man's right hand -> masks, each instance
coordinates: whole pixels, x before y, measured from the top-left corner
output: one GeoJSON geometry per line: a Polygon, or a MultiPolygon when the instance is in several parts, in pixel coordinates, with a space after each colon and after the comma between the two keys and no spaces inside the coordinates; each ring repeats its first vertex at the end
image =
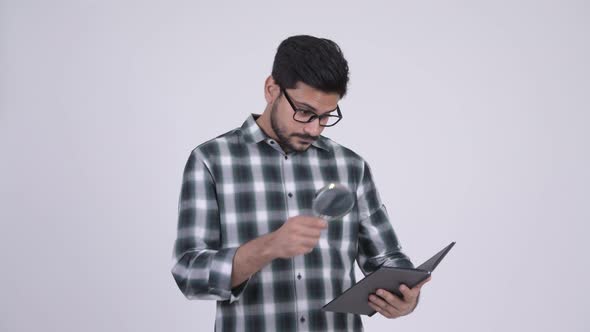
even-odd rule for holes
{"type": "Polygon", "coordinates": [[[323,229],[327,228],[327,221],[323,219],[311,216],[296,216],[288,219],[279,229],[271,233],[272,239],[270,245],[273,255],[279,258],[288,258],[304,254],[310,253],[319,241],[323,229]]]}
{"type": "Polygon", "coordinates": [[[277,258],[288,258],[308,253],[312,251],[319,241],[323,229],[327,228],[327,222],[323,219],[311,216],[297,216],[288,219],[280,228],[273,232],[267,233],[244,244],[238,248],[234,257],[232,269],[232,287],[240,285],[258,271],[273,260],[277,258]]]}

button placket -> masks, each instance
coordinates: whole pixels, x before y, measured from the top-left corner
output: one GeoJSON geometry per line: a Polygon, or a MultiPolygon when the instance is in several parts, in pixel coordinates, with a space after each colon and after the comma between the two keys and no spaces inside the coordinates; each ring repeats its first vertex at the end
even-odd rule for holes
{"type": "MultiPolygon", "coordinates": [[[[283,154],[280,160],[283,173],[283,179],[284,183],[283,186],[286,196],[286,204],[289,212],[287,216],[291,217],[298,213],[298,202],[294,199],[295,189],[295,178],[294,171],[291,165],[292,157],[283,154]]],[[[306,323],[306,317],[302,314],[306,312],[307,308],[305,306],[301,307],[302,303],[298,299],[304,299],[306,296],[306,284],[302,281],[303,277],[300,271],[304,271],[304,266],[303,255],[292,257],[293,266],[292,264],[293,282],[295,290],[296,305],[295,310],[298,315],[300,323],[306,323]]]]}

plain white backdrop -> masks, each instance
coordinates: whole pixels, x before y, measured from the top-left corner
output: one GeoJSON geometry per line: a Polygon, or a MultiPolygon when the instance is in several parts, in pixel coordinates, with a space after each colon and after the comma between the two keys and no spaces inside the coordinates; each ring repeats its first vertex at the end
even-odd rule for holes
{"type": "Polygon", "coordinates": [[[452,241],[458,243],[435,272],[431,283],[424,287],[420,305],[412,315],[391,321],[377,316],[364,320],[366,331],[589,331],[589,309],[590,135],[590,4],[586,1],[390,1],[375,2],[311,1],[200,2],[196,1],[0,1],[0,331],[208,331],[213,330],[214,302],[186,300],[177,288],[170,273],[182,169],[192,147],[238,126],[251,114],[264,110],[263,85],[279,42],[293,34],[309,34],[332,39],[341,46],[352,70],[349,94],[340,102],[344,121],[323,133],[360,154],[370,163],[382,197],[406,253],[418,264],[452,241]]]}

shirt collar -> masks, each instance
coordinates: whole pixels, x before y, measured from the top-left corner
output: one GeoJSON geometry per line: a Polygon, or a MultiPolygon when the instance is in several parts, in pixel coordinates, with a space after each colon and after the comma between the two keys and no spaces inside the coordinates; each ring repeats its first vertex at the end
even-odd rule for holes
{"type": "MultiPolygon", "coordinates": [[[[242,125],[240,129],[245,142],[250,143],[258,143],[269,138],[262,130],[256,122],[256,121],[260,114],[251,114],[242,125]]],[[[319,148],[328,151],[330,150],[325,137],[320,135],[320,137],[311,144],[317,148],[319,148]]]]}

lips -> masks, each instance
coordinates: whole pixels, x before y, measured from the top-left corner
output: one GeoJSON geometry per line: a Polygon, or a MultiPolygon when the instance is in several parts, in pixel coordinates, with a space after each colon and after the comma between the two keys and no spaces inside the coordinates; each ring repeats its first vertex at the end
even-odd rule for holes
{"type": "Polygon", "coordinates": [[[306,144],[310,144],[314,141],[311,140],[308,140],[300,138],[299,140],[304,143],[306,144]]]}

